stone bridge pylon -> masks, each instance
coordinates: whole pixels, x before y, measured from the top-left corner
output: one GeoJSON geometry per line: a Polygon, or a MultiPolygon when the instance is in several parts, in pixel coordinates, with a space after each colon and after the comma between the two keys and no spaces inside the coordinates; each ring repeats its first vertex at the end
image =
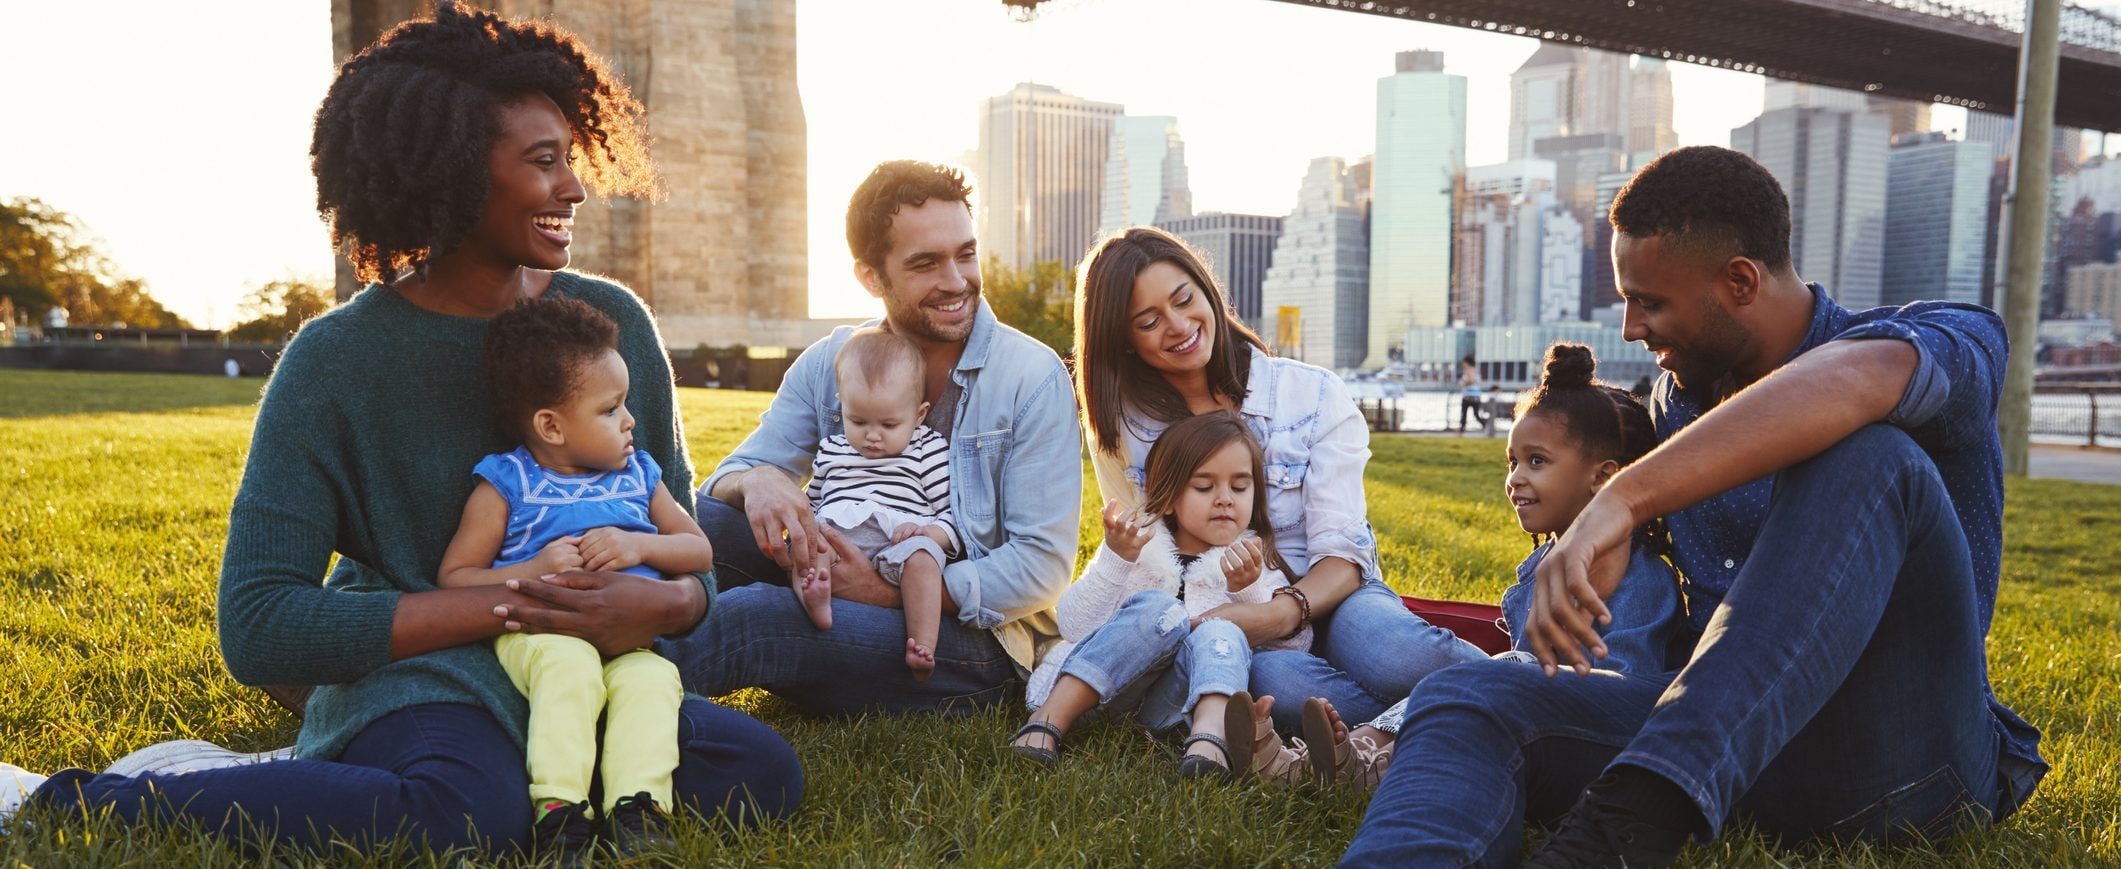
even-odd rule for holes
{"type": "MultiPolygon", "coordinates": [[[[671,349],[712,345],[801,346],[807,317],[806,128],[796,77],[795,4],[776,0],[486,0],[480,4],[508,17],[549,19],[578,35],[622,76],[646,108],[652,151],[668,197],[652,202],[591,200],[578,210],[571,267],[621,280],[650,303],[671,349]]],[[[342,62],[402,20],[432,16],[433,0],[331,0],[334,61],[342,62]]],[[[338,282],[341,299],[355,290],[350,269],[341,262],[338,282]]]]}

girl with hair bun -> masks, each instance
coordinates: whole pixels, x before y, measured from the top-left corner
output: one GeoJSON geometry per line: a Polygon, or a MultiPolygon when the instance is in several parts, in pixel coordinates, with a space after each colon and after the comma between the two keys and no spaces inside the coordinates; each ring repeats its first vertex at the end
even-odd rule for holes
{"type": "MultiPolygon", "coordinates": [[[[1608,479],[1655,447],[1656,437],[1649,411],[1632,392],[1595,379],[1596,360],[1588,346],[1559,342],[1548,349],[1538,389],[1519,403],[1508,441],[1505,492],[1520,528],[1532,537],[1535,548],[1517,568],[1517,583],[1502,595],[1504,619],[1513,636],[1513,651],[1501,654],[1534,663],[1528,635],[1521,633],[1533,601],[1536,569],[1554,543],[1608,479]]],[[[1607,604],[1612,620],[1599,628],[1609,652],[1598,666],[1611,672],[1665,672],[1667,649],[1684,618],[1676,572],[1667,561],[1670,546],[1659,522],[1637,531],[1626,574],[1607,604]]],[[[1330,704],[1315,697],[1306,704],[1304,729],[1308,744],[1332,747],[1330,751],[1314,748],[1310,758],[1321,779],[1347,778],[1372,788],[1384,773],[1406,701],[1348,735],[1330,704]]]]}

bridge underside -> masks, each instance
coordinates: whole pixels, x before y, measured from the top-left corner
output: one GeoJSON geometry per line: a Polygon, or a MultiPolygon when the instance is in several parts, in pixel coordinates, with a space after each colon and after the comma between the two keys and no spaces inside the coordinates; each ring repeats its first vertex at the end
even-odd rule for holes
{"type": "MultiPolygon", "coordinates": [[[[1279,0],[1284,2],[1566,42],[1612,51],[1648,55],[1901,98],[1948,103],[2003,114],[2014,110],[2020,35],[2002,27],[1928,14],[1868,0],[1279,0]]],[[[2054,121],[2061,126],[2121,132],[2121,54],[2064,43],[2061,47],[2060,78],[2054,121]]]]}

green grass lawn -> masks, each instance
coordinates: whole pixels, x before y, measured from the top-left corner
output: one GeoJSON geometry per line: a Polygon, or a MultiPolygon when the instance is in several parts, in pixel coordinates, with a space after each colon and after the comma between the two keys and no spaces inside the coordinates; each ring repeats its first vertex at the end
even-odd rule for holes
{"type": "MultiPolygon", "coordinates": [[[[211,615],[227,513],[239,477],[260,381],[193,377],[0,371],[0,720],[0,759],[35,769],[100,766],[149,742],[192,736],[252,750],[290,743],[298,723],[259,692],[231,681],[219,660],[211,615]]],[[[1362,794],[1179,782],[1172,773],[1176,748],[1115,724],[1084,728],[1057,771],[1037,772],[1006,754],[1003,742],[1022,716],[1017,705],[969,718],[807,719],[757,691],[727,698],[787,734],[807,766],[808,799],[792,822],[742,832],[699,821],[680,826],[681,860],[688,864],[1072,864],[1135,865],[1330,864],[1347,844],[1367,800],[1362,794]]],[[[1687,854],[1688,863],[1747,866],[2121,864],[2121,746],[2121,488],[2047,480],[2010,481],[2005,574],[1989,656],[1998,694],[2046,732],[2045,752],[2055,769],[2030,805],[1998,828],[1939,848],[1775,850],[1743,832],[1687,854]]],[[[1494,600],[1528,547],[1500,500],[1501,442],[1389,436],[1375,441],[1368,494],[1387,576],[1404,593],[1494,600]]],[[[78,818],[0,840],[0,862],[9,865],[243,863],[228,845],[177,830],[136,830],[78,818]]],[[[768,396],[683,389],[680,402],[695,464],[705,470],[749,430],[768,396]]],[[[362,863],[351,851],[274,857],[301,862],[362,863]]],[[[455,863],[454,857],[399,848],[389,862],[455,863]]],[[[1095,509],[1086,501],[1083,549],[1096,542],[1095,509]]]]}

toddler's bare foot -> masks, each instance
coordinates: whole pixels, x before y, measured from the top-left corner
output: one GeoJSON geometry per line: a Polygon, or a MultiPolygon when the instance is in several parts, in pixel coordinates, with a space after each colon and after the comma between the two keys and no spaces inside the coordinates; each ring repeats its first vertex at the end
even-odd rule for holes
{"type": "Polygon", "coordinates": [[[819,630],[830,630],[832,623],[830,574],[823,569],[811,568],[795,579],[795,591],[800,603],[811,620],[819,630]]]}
{"type": "Polygon", "coordinates": [[[935,666],[934,651],[909,637],[906,644],[905,662],[916,681],[926,681],[932,676],[935,666]]]}

